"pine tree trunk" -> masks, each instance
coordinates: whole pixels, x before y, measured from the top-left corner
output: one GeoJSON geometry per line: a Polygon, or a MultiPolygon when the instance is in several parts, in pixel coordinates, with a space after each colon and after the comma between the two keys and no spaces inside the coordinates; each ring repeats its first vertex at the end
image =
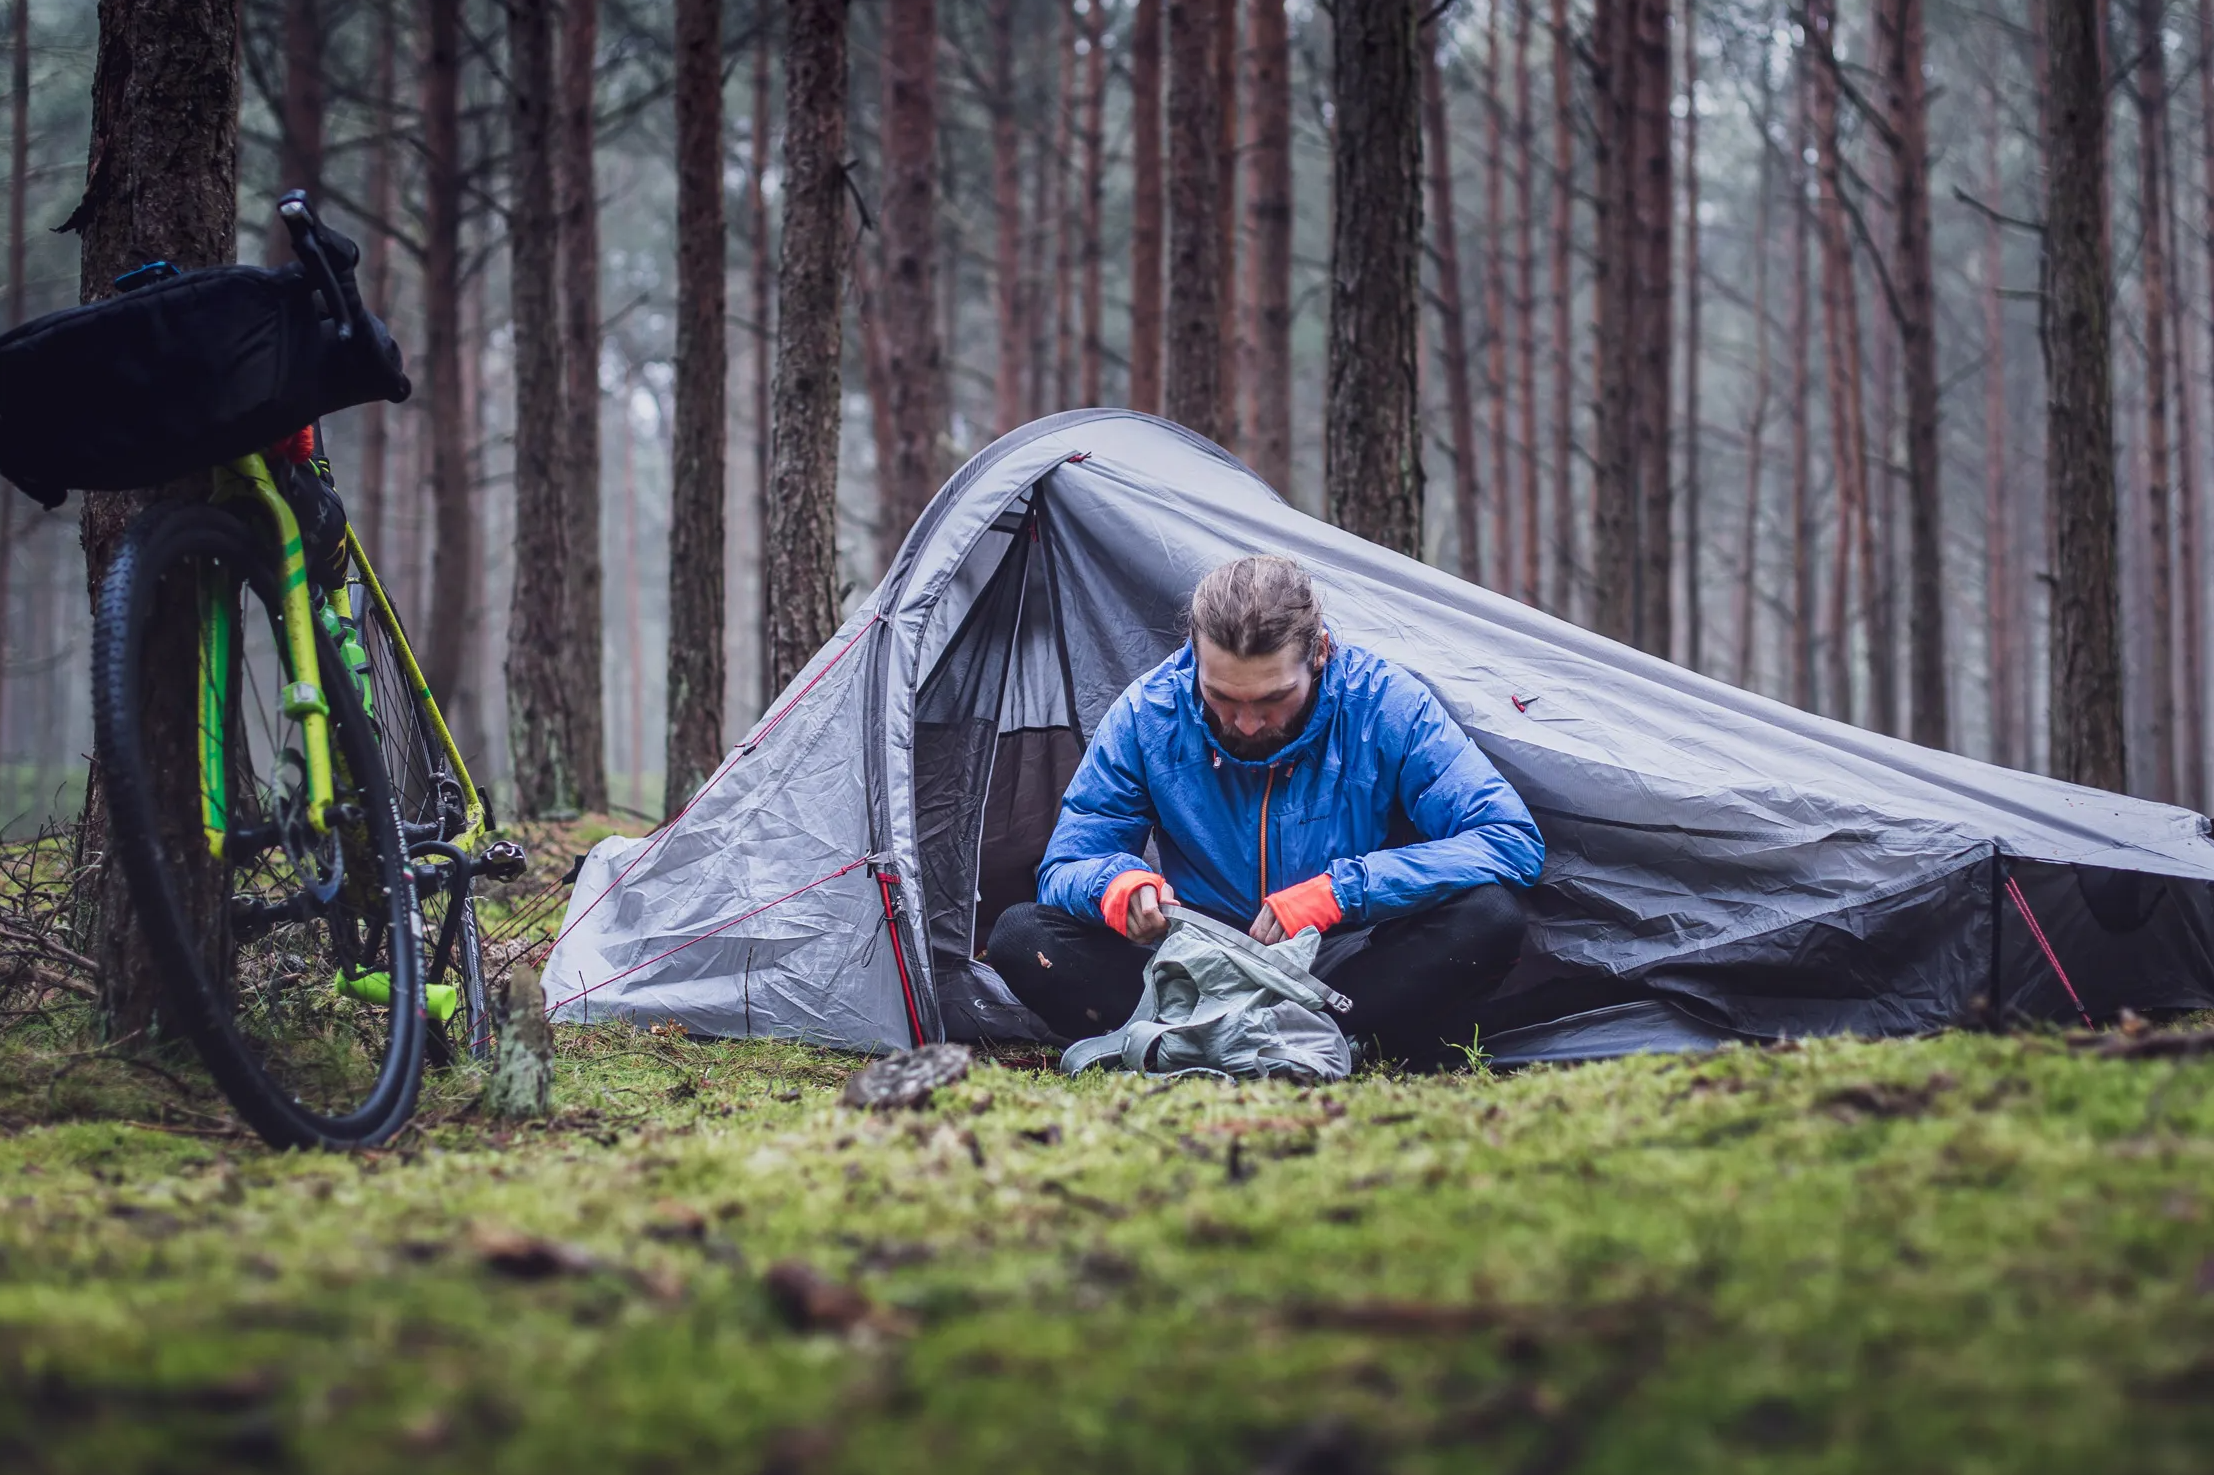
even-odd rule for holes
{"type": "Polygon", "coordinates": [[[1434,33],[1426,29],[1419,49],[1430,191],[1432,249],[1435,257],[1438,341],[1447,391],[1447,409],[1453,457],[1455,522],[1461,578],[1474,582],[1485,582],[1479,521],[1480,486],[1458,236],[1451,167],[1450,125],[1437,58],[1434,33]]]}
{"type": "Polygon", "coordinates": [[[1552,340],[1552,425],[1553,569],[1550,611],[1571,619],[1576,609],[1574,584],[1578,544],[1573,472],[1575,379],[1574,369],[1572,264],[1575,253],[1573,222],[1576,108],[1573,82],[1567,0],[1552,0],[1551,33],[1554,138],[1551,276],[1552,340]]]}
{"type": "MultiPolygon", "coordinates": [[[[2207,689],[2210,678],[2206,661],[2208,576],[2200,531],[2205,508],[2195,487],[2180,507],[2179,540],[2184,591],[2181,660],[2184,679],[2187,746],[2184,767],[2187,801],[2203,812],[2214,806],[2207,768],[2207,689]]],[[[2205,192],[2200,205],[2204,218],[2214,223],[2214,70],[2206,60],[2214,55],[2214,0],[2198,0],[2198,19],[2201,137],[2205,192]]],[[[2210,252],[2206,260],[2209,296],[2214,298],[2214,228],[2205,234],[2210,252]]],[[[2199,441],[2187,433],[2184,440],[2196,456],[2199,441]]],[[[2214,349],[2210,349],[2209,368],[2214,371],[2214,349]]]]}
{"type": "Polygon", "coordinates": [[[565,434],[561,440],[564,515],[568,525],[565,657],[570,722],[568,745],[574,763],[578,805],[587,812],[604,812],[608,803],[603,666],[603,558],[601,532],[600,258],[595,166],[595,67],[598,49],[598,0],[564,0],[558,138],[565,434]]]}
{"type": "MultiPolygon", "coordinates": [[[[1745,494],[1734,618],[1737,641],[1733,680],[1741,688],[1752,689],[1758,645],[1758,560],[1765,465],[1767,419],[1772,390],[1772,333],[1769,312],[1775,145],[1772,141],[1775,90],[1769,66],[1759,67],[1760,104],[1757,116],[1760,154],[1753,249],[1755,281],[1753,315],[1755,358],[1753,393],[1744,433],[1747,448],[1745,494]]],[[[1695,271],[1698,254],[1688,251],[1695,271]]]]}
{"type": "Polygon", "coordinates": [[[1242,350],[1238,285],[1240,276],[1238,189],[1239,136],[1243,117],[1240,102],[1240,0],[1215,0],[1214,34],[1215,94],[1218,104],[1217,188],[1215,196],[1218,224],[1220,366],[1218,372],[1218,418],[1223,446],[1240,455],[1245,451],[1245,427],[1240,423],[1242,350]]]}
{"type": "Polygon", "coordinates": [[[644,735],[644,648],[641,600],[642,568],[639,492],[636,470],[636,436],[630,411],[638,389],[635,368],[624,377],[616,423],[624,535],[624,564],[622,586],[624,606],[624,669],[627,679],[625,768],[628,774],[628,806],[639,814],[647,813],[644,786],[646,755],[644,735]]]}
{"type": "Polygon", "coordinates": [[[750,215],[749,272],[753,295],[754,485],[759,617],[755,671],[757,704],[763,711],[778,689],[772,657],[772,585],[769,572],[768,537],[772,475],[772,392],[774,337],[773,323],[776,276],[763,183],[769,166],[773,85],[771,28],[764,23],[757,34],[754,53],[748,198],[750,215]]]}
{"type": "Polygon", "coordinates": [[[2149,536],[2150,596],[2146,675],[2151,694],[2153,748],[2150,797],[2167,803],[2176,797],[2177,763],[2170,479],[2172,467],[2169,431],[2169,287],[2163,195],[2166,171],[2162,160],[2167,102],[2163,47],[2158,43],[2165,11],[2164,0],[2139,0],[2136,96],[2139,126],[2138,153],[2142,256],[2140,265],[2145,317],[2146,494],[2145,519],[2149,536]]]}
{"type": "MultiPolygon", "coordinates": [[[[86,188],[64,229],[80,233],[82,301],[112,296],[114,278],[153,259],[166,259],[189,271],[231,261],[235,251],[239,94],[237,10],[231,0],[100,0],[86,188]]],[[[146,679],[145,741],[158,805],[167,813],[192,813],[197,803],[196,617],[190,591],[177,588],[152,623],[142,664],[146,679]]],[[[134,916],[120,867],[101,868],[95,924],[103,1010],[110,1039],[142,1037],[153,1029],[167,969],[150,951],[134,916]]],[[[156,499],[205,497],[207,477],[199,472],[167,487],[132,492],[84,494],[80,524],[89,590],[94,598],[129,521],[156,499]]],[[[169,845],[170,874],[180,882],[182,905],[207,923],[208,935],[223,904],[224,873],[196,832],[169,845]]],[[[108,855],[106,796],[96,753],[81,830],[80,851],[108,855]]]]}
{"type": "Polygon", "coordinates": [[[577,774],[564,647],[568,632],[565,588],[570,530],[563,486],[563,372],[556,302],[557,220],[554,197],[552,112],[555,100],[552,11],[529,0],[511,0],[507,6],[512,195],[510,240],[516,431],[514,439],[515,567],[505,660],[510,755],[518,809],[525,818],[541,818],[577,809],[577,774]]]}
{"type": "Polygon", "coordinates": [[[1541,606],[1541,486],[1536,385],[1536,316],[1533,187],[1534,123],[1529,48],[1535,0],[1517,0],[1513,44],[1513,75],[1515,97],[1513,166],[1516,207],[1515,267],[1517,274],[1514,309],[1517,332],[1517,395],[1520,414],[1521,522],[1524,532],[1520,562],[1519,597],[1534,608],[1541,606]]]}
{"type": "Polygon", "coordinates": [[[1051,180],[1053,251],[1054,388],[1049,409],[1057,411],[1074,408],[1076,395],[1077,322],[1074,310],[1078,217],[1069,200],[1077,121],[1075,15],[1072,0],[1061,0],[1057,43],[1058,85],[1054,149],[1047,163],[1051,180]]]}
{"type": "Polygon", "coordinates": [[[1417,352],[1421,234],[1421,139],[1417,20],[1413,5],[1340,3],[1333,26],[1335,125],[1325,448],[1325,498],[1331,521],[1410,558],[1421,555],[1423,475],[1420,456],[1417,352]]]}
{"type": "Polygon", "coordinates": [[[442,705],[454,704],[462,695],[479,559],[466,440],[463,359],[460,338],[460,255],[461,173],[459,122],[459,0],[426,0],[426,49],[424,79],[425,301],[426,372],[420,395],[428,405],[434,534],[424,675],[442,705]]]}
{"type": "MultiPolygon", "coordinates": [[[[1837,510],[1826,653],[1830,711],[1849,721],[1852,714],[1850,584],[1853,552],[1858,541],[1866,570],[1868,496],[1858,314],[1850,242],[1846,232],[1838,143],[1838,82],[1832,36],[1836,17],[1829,0],[1815,0],[1809,9],[1810,79],[1818,184],[1818,220],[1822,259],[1822,300],[1837,510]]],[[[1881,668],[1871,639],[1871,675],[1881,668]]]]}
{"type": "MultiPolygon", "coordinates": [[[[672,815],[688,802],[721,757],[724,696],[726,352],[725,345],[725,233],[722,183],[720,6],[717,0],[678,0],[676,16],[677,289],[674,423],[672,439],[664,811],[672,815]]],[[[797,66],[804,1],[792,8],[793,66],[797,66]]],[[[798,187],[788,164],[786,190],[798,187]]],[[[843,115],[842,66],[838,104],[843,115]]]]}
{"type": "Polygon", "coordinates": [[[1081,331],[1078,401],[1084,408],[1103,405],[1103,345],[1102,216],[1104,185],[1104,153],[1105,31],[1103,6],[1093,5],[1085,24],[1084,107],[1081,142],[1083,152],[1080,225],[1080,297],[1081,331]]]}
{"type": "Polygon", "coordinates": [[[1702,284],[1699,217],[1697,48],[1697,0],[1684,0],[1685,113],[1683,158],[1685,215],[1686,326],[1685,331],[1684,512],[1685,661],[1695,672],[1704,668],[1704,622],[1702,613],[1703,491],[1701,482],[1700,367],[1702,336],[1702,284]]]}
{"type": "Polygon", "coordinates": [[[941,447],[949,433],[946,368],[937,329],[937,33],[935,0],[890,0],[882,62],[884,183],[881,228],[885,289],[876,314],[883,333],[892,446],[880,478],[879,567],[888,568],[906,534],[938,488],[942,469],[941,447]]]}
{"type": "MultiPolygon", "coordinates": [[[[285,71],[278,125],[277,194],[302,188],[320,203],[324,149],[324,100],[322,0],[285,0],[283,43],[285,71]]],[[[288,231],[272,214],[267,231],[265,252],[267,263],[276,267],[294,259],[288,231]]]]}
{"type": "Polygon", "coordinates": [[[1161,57],[1162,37],[1162,0],[1136,0],[1130,49],[1132,97],[1131,312],[1128,405],[1151,415],[1162,412],[1164,203],[1161,57]]]}
{"type": "Polygon", "coordinates": [[[1219,199],[1221,117],[1215,68],[1218,0],[1168,0],[1168,65],[1169,267],[1164,404],[1167,417],[1212,440],[1225,435],[1222,391],[1224,274],[1222,217],[1219,199]]]}
{"type": "Polygon", "coordinates": [[[1633,215],[1631,10],[1640,0],[1595,0],[1591,49],[1594,156],[1593,333],[1596,435],[1592,505],[1593,627],[1604,636],[1628,643],[1636,638],[1637,543],[1631,371],[1635,338],[1632,242],[1633,215]]]}
{"type": "MultiPolygon", "coordinates": [[[[7,325],[11,328],[23,323],[25,312],[26,223],[28,160],[29,45],[28,14],[30,0],[16,0],[12,16],[11,101],[12,118],[9,233],[7,249],[8,277],[7,325]]],[[[18,497],[10,486],[0,485],[0,739],[5,737],[8,700],[7,662],[10,656],[10,635],[16,628],[11,616],[10,583],[16,543],[15,524],[18,497]]],[[[42,761],[47,749],[40,747],[42,761]]]]}
{"type": "MultiPolygon", "coordinates": [[[[364,236],[359,282],[367,307],[382,318],[390,319],[393,294],[391,239],[387,227],[395,215],[393,156],[395,122],[396,50],[396,17],[389,6],[378,15],[371,103],[376,131],[371,146],[366,202],[373,218],[364,236]]],[[[361,472],[349,501],[349,517],[363,543],[378,556],[388,553],[382,534],[388,500],[390,419],[386,402],[378,400],[361,407],[361,472]]]]}
{"type": "Polygon", "coordinates": [[[2204,586],[2199,574],[2197,511],[2199,487],[2194,387],[2196,380],[2192,335],[2186,330],[2192,298],[2189,262],[2182,249],[2178,221],[2181,199],[2175,184],[2175,154],[2172,124],[2164,109],[2162,128],[2164,226],[2173,288],[2174,322],[2171,336],[2177,421],[2174,547],[2177,595],[2177,803],[2197,811],[2205,808],[2203,734],[2204,691],[2196,638],[2204,586]]]}
{"type": "Polygon", "coordinates": [[[1907,424],[1908,507],[1910,535],[1909,663],[1912,740],[1939,749],[1950,745],[1946,680],[1947,648],[1945,625],[1934,291],[1932,274],[1926,82],[1923,77],[1924,29],[1922,0],[1882,0],[1877,13],[1890,34],[1884,50],[1891,95],[1890,117],[1896,137],[1897,267],[1907,424]]]}
{"type": "Polygon", "coordinates": [[[1507,165],[1502,124],[1500,2],[1488,6],[1481,104],[1484,117],[1482,272],[1485,323],[1483,341],[1486,351],[1486,397],[1489,414],[1487,438],[1491,452],[1490,586],[1511,597],[1515,592],[1517,563],[1512,449],[1509,435],[1510,401],[1504,195],[1507,165]]]}
{"type": "Polygon", "coordinates": [[[989,12],[991,72],[990,129],[995,236],[994,282],[997,340],[995,371],[995,431],[1003,435],[1023,422],[1025,405],[1026,329],[1024,310],[1021,190],[1021,173],[1014,78],[1015,12],[1013,0],[990,0],[989,12]]]}
{"type": "Polygon", "coordinates": [[[1291,275],[1292,255],[1291,82],[1289,37],[1284,0],[1253,0],[1250,17],[1252,142],[1245,196],[1249,257],[1243,275],[1251,291],[1250,368],[1246,377],[1247,405],[1245,440],[1249,464],[1272,488],[1289,497],[1292,478],[1291,429],[1291,275]]]}
{"type": "Polygon", "coordinates": [[[2126,785],[2122,697],[2108,301],[2112,283],[2104,218],[2106,188],[2105,95],[2097,0],[2047,0],[2046,249],[2048,370],[2047,483],[2053,521],[2051,673],[2051,768],[2056,777],[2118,792],[2126,785]]]}
{"type": "Polygon", "coordinates": [[[781,267],[779,285],[773,465],[767,546],[770,574],[771,656],[775,687],[782,689],[835,632],[839,617],[836,583],[835,511],[840,389],[841,298],[845,223],[846,12],[845,0],[790,0],[781,267]]]}
{"type": "Polygon", "coordinates": [[[1635,92],[1634,268],[1631,289],[1636,295],[1632,406],[1637,532],[1635,644],[1652,654],[1672,657],[1672,587],[1673,489],[1670,444],[1674,402],[1671,391],[1675,278],[1672,265],[1676,197],[1673,182],[1670,0],[1635,0],[1635,92]]]}
{"type": "Polygon", "coordinates": [[[1816,591],[1812,497],[1811,371],[1809,358],[1813,327],[1810,257],[1813,213],[1809,205],[1807,152],[1812,148],[1813,59],[1802,45],[1794,62],[1795,115],[1793,137],[1791,268],[1792,290],[1790,349],[1792,367],[1791,408],[1791,498],[1792,622],[1789,666],[1791,701],[1805,711],[1818,709],[1816,662],[1816,591]]]}
{"type": "MultiPolygon", "coordinates": [[[[2004,258],[2001,222],[1987,215],[1983,230],[1982,297],[1984,339],[1985,523],[1985,624],[1992,761],[2011,766],[2024,766],[2015,720],[2019,703],[2016,687],[2021,675],[2013,663],[2012,606],[2013,574],[2009,555],[2012,524],[2006,491],[2009,433],[2006,393],[2003,288],[2004,258]]],[[[1984,191],[1992,202],[2002,199],[2003,180],[1998,160],[1999,102],[1996,86],[1986,88],[1987,105],[1983,143],[1984,191]]]]}

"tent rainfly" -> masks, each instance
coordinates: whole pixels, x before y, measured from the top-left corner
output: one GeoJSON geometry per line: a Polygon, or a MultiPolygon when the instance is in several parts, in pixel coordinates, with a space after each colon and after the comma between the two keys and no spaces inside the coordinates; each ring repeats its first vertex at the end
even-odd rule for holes
{"type": "Polygon", "coordinates": [[[1422,679],[1528,801],[1549,845],[1543,878],[1526,896],[1530,941],[1481,1032],[1499,1062],[1576,1058],[1818,1034],[1894,1035],[1953,1024],[2214,1006],[2214,826],[2203,816],[1936,752],[1800,711],[1638,652],[1302,515],[1226,452],[1175,425],[1130,411],[1061,413],[1011,432],[977,455],[933,499],[880,584],[673,820],[648,838],[603,840],[581,866],[547,970],[548,1003],[563,1020],[675,1020],[707,1036],[777,1035],[872,1051],[945,1038],[1035,1037],[1040,1027],[978,955],[1000,910],[1029,897],[1062,792],[1098,720],[1125,685],[1178,648],[1190,590],[1216,564],[1262,550],[1296,557],[1316,579],[1334,635],[1387,657],[1422,679]]]}

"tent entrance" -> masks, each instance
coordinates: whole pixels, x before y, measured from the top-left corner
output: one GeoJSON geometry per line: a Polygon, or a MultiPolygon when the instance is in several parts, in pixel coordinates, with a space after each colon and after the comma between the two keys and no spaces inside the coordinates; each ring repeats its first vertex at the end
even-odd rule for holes
{"type": "Polygon", "coordinates": [[[969,560],[982,582],[916,697],[914,731],[915,817],[925,910],[925,939],[947,1034],[951,1039],[1020,1032],[1021,1012],[975,959],[1005,908],[1035,898],[1036,873],[1085,745],[1070,678],[1051,528],[1041,485],[995,526],[969,560]]]}

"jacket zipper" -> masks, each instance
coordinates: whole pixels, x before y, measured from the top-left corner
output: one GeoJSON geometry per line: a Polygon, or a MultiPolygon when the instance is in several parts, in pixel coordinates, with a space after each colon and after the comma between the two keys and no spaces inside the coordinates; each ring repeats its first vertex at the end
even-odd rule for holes
{"type": "Polygon", "coordinates": [[[1277,766],[1271,764],[1268,770],[1260,812],[1259,835],[1259,894],[1264,902],[1268,894],[1267,880],[1268,808],[1277,766]]]}

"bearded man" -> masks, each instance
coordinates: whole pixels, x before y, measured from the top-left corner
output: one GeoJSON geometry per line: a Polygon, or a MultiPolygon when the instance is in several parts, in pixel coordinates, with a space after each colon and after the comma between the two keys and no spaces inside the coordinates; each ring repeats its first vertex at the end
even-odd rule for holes
{"type": "Polygon", "coordinates": [[[1314,972],[1354,1002],[1340,1024],[1374,1056],[1428,1070],[1461,1063],[1475,1038],[1478,1006],[1496,990],[1519,956],[1525,922],[1516,892],[1537,880],[1545,845],[1525,804],[1421,682],[1377,655],[1332,642],[1308,574],[1288,558],[1256,555],[1214,569],[1193,592],[1189,643],[1129,687],[1104,717],[1067,791],[1039,875],[1039,902],[1009,908],[994,926],[986,956],[1019,999],[1068,1039],[1117,1029],[1137,1006],[1149,951],[1168,931],[1162,906],[1178,902],[1274,943],[1311,926],[1323,934],[1314,972]],[[1159,868],[1141,857],[1153,839],[1159,868]]]}

